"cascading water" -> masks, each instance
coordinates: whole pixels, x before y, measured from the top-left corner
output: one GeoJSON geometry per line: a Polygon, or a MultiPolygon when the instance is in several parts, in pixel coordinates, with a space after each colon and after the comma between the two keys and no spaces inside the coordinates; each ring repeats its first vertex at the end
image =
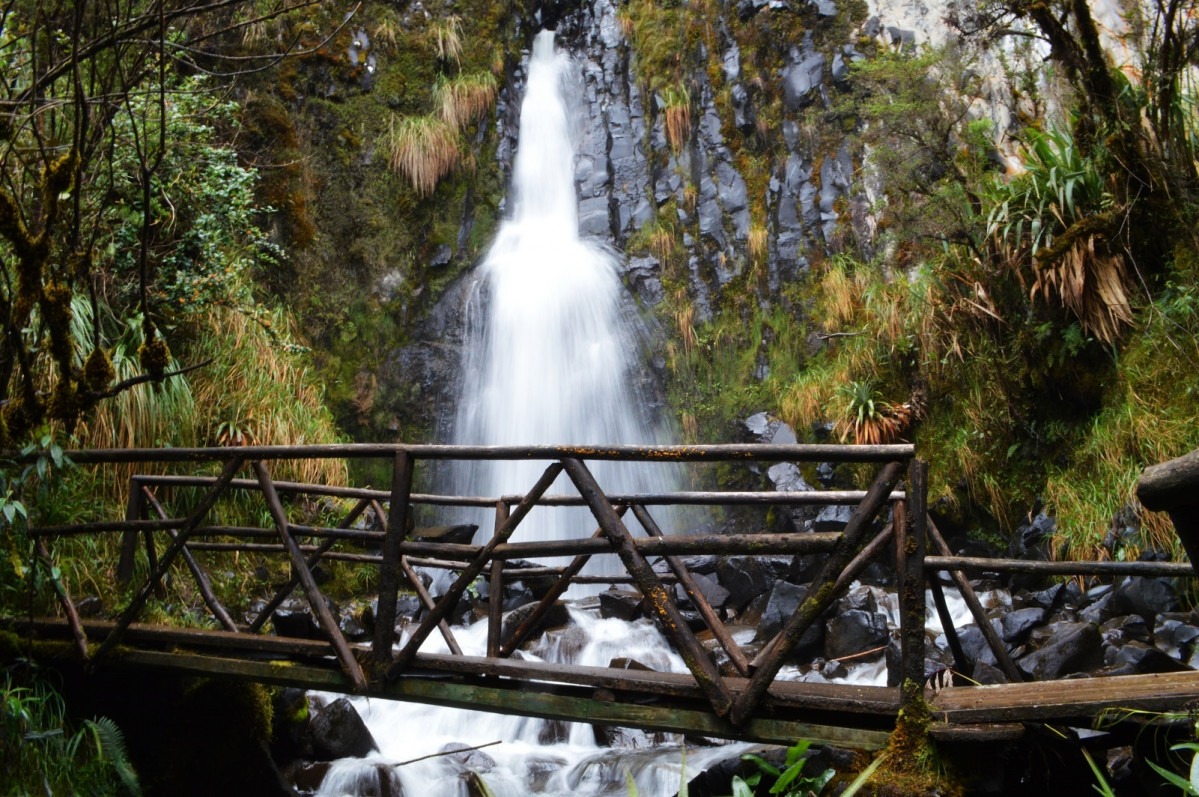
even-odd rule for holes
{"type": "MultiPolygon", "coordinates": [[[[552,31],[537,35],[529,65],[512,184],[512,212],[478,271],[470,307],[463,389],[455,425],[455,444],[534,445],[654,444],[666,441],[644,419],[629,377],[636,371],[636,354],[642,349],[635,313],[629,312],[613,253],[597,243],[579,239],[571,120],[563,92],[574,78],[570,56],[555,50],[552,31]]],[[[455,493],[499,497],[526,492],[536,481],[546,463],[532,462],[467,462],[453,475],[455,493]]],[[[665,491],[674,486],[673,470],[663,464],[589,464],[606,492],[665,491]]],[[[538,508],[518,528],[516,539],[566,539],[590,535],[595,525],[587,511],[538,508]]],[[[471,520],[480,525],[480,539],[491,536],[490,517],[481,515],[471,520]]],[[[570,493],[569,482],[561,476],[550,493],[570,493]]]]}
{"type": "MultiPolygon", "coordinates": [[[[623,292],[612,252],[578,237],[571,126],[563,90],[570,81],[571,58],[555,50],[552,32],[537,35],[529,65],[513,179],[513,210],[479,269],[471,305],[464,384],[453,442],[468,444],[650,444],[664,441],[642,418],[630,380],[640,346],[635,317],[621,310],[623,292]]],[[[384,701],[355,701],[381,749],[371,757],[335,762],[322,783],[320,795],[395,793],[396,781],[405,793],[431,797],[468,796],[470,772],[475,772],[496,795],[626,795],[629,776],[642,796],[671,795],[680,789],[682,755],[678,738],[629,733],[623,745],[599,746],[591,726],[384,701]],[[437,753],[447,745],[471,746],[502,741],[476,758],[440,757],[401,766],[395,763],[437,753]]],[[[631,657],[660,671],[687,671],[651,621],[628,622],[601,619],[595,607],[571,606],[572,624],[516,655],[551,662],[607,667],[615,656],[631,657]]],[[[525,492],[537,481],[545,462],[483,463],[473,463],[453,476],[455,493],[496,497],[525,492]]],[[[586,509],[537,508],[520,524],[517,539],[564,539],[590,535],[596,524],[586,509]]],[[[677,484],[671,469],[660,464],[636,467],[589,464],[607,492],[666,492],[677,484]]],[[[745,745],[688,749],[687,768],[692,775],[718,759],[737,755],[745,745]]],[[[454,632],[466,655],[486,655],[486,622],[454,632]]],[[[483,538],[491,536],[490,516],[473,517],[483,538]]],[[[438,650],[443,640],[430,637],[421,650],[438,650]]],[[[563,478],[549,492],[573,492],[563,478]]]]}

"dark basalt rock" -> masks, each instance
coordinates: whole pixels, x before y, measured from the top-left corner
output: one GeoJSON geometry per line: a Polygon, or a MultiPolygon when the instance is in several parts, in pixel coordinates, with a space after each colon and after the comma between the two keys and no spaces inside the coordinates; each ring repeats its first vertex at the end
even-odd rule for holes
{"type": "Polygon", "coordinates": [[[1031,629],[1043,623],[1045,618],[1045,609],[1032,607],[1005,613],[1002,617],[999,632],[1003,640],[1010,645],[1021,645],[1027,637],[1031,629]]]}
{"type": "MultiPolygon", "coordinates": [[[[570,621],[569,611],[563,601],[556,601],[534,629],[533,634],[528,638],[533,639],[542,634],[547,630],[568,625],[570,621]]],[[[539,604],[534,602],[517,608],[504,615],[501,630],[501,644],[506,644],[514,632],[525,619],[530,616],[539,604]]]]}
{"type": "Polygon", "coordinates": [[[720,585],[730,593],[726,605],[739,613],[755,598],[765,593],[774,582],[774,574],[764,569],[760,560],[756,557],[742,556],[732,556],[721,559],[716,571],[720,585]]]}
{"type": "Polygon", "coordinates": [[[309,733],[315,760],[328,761],[349,757],[363,757],[379,749],[369,730],[348,698],[339,698],[323,708],[314,715],[309,724],[309,733]]]}
{"type": "Polygon", "coordinates": [[[1086,672],[1100,665],[1103,659],[1100,635],[1097,626],[1091,623],[1063,623],[1054,624],[1047,644],[1020,659],[1017,665],[1036,680],[1053,680],[1070,674],[1086,672]]]}
{"type": "Polygon", "coordinates": [[[849,610],[837,614],[826,623],[825,648],[828,658],[837,659],[853,655],[885,645],[889,639],[886,615],[858,610],[849,610]]]}
{"type": "Polygon", "coordinates": [[[1104,656],[1104,663],[1111,668],[1110,674],[1144,674],[1188,671],[1192,670],[1188,665],[1171,657],[1157,648],[1138,642],[1130,642],[1120,647],[1107,647],[1104,656]]]}
{"type": "Polygon", "coordinates": [[[640,592],[616,588],[612,588],[599,594],[600,612],[603,619],[614,618],[630,622],[642,616],[643,612],[643,597],[640,592]]]}
{"type": "Polygon", "coordinates": [[[1149,577],[1131,576],[1118,583],[1113,592],[1112,603],[1113,614],[1135,614],[1145,618],[1147,623],[1152,623],[1154,618],[1158,613],[1175,611],[1178,607],[1177,591],[1171,579],[1160,577],[1149,577]]]}

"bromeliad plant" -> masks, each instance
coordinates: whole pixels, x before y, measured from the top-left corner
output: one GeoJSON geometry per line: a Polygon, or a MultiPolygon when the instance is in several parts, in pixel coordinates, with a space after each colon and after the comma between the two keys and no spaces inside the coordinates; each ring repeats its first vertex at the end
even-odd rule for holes
{"type": "Polygon", "coordinates": [[[996,181],[994,203],[987,220],[987,231],[997,252],[1009,265],[1031,261],[1032,275],[1030,298],[1042,297],[1046,302],[1056,297],[1096,339],[1111,344],[1124,326],[1133,320],[1127,289],[1129,277],[1125,256],[1116,245],[1115,238],[1125,209],[1112,196],[1094,159],[1085,155],[1069,132],[1054,128],[1029,133],[1025,158],[1025,172],[1009,182],[996,181]]]}
{"type": "Polygon", "coordinates": [[[787,750],[785,761],[782,770],[759,756],[751,754],[742,756],[743,760],[753,762],[759,770],[746,778],[738,776],[733,777],[733,797],[752,797],[765,775],[775,779],[768,793],[785,797],[808,797],[812,795],[819,795],[836,773],[830,768],[817,775],[805,775],[804,770],[807,760],[804,756],[811,744],[811,740],[802,740],[787,750]]]}

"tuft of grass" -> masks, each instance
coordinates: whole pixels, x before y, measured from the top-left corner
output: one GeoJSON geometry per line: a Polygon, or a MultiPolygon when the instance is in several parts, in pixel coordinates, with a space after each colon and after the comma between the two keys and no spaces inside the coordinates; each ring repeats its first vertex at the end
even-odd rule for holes
{"type": "Polygon", "coordinates": [[[690,138],[691,126],[690,94],[684,85],[665,89],[661,93],[662,112],[667,140],[672,150],[677,152],[683,149],[690,138]]]}
{"type": "Polygon", "coordinates": [[[434,90],[434,102],[439,117],[451,128],[459,131],[465,129],[467,125],[486,114],[494,102],[498,89],[498,85],[495,75],[489,72],[482,72],[473,74],[460,74],[450,78],[440,77],[434,90]]]}
{"type": "Polygon", "coordinates": [[[406,178],[420,196],[431,195],[441,179],[455,170],[463,158],[456,130],[439,116],[393,117],[383,142],[391,168],[406,178]]]}
{"type": "Polygon", "coordinates": [[[755,225],[751,227],[748,234],[747,247],[747,252],[751,261],[757,264],[763,264],[767,258],[769,241],[768,232],[765,227],[755,225]]]}
{"type": "Polygon", "coordinates": [[[461,18],[456,15],[451,15],[432,23],[430,31],[439,59],[446,63],[452,62],[456,65],[460,65],[463,48],[463,42],[461,18]]]}

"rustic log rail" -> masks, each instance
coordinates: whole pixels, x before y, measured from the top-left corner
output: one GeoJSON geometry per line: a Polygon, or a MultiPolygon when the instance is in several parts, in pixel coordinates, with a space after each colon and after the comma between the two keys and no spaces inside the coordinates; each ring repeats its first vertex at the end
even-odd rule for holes
{"type": "MultiPolygon", "coordinates": [[[[134,475],[123,518],[33,529],[39,561],[52,568],[54,538],[114,532],[123,536],[118,576],[132,580],[140,544],[148,562],[146,577],[114,622],[81,620],[62,584],[54,582],[65,620],[28,618],[7,621],[23,634],[66,638],[69,653],[91,667],[130,666],[209,674],[540,716],[592,721],[781,743],[800,737],[866,748],[881,746],[901,707],[923,698],[926,583],[931,591],[959,668],[966,665],[936,573],[949,572],[1007,677],[1016,685],[1025,678],[992,628],[964,573],[982,571],[1066,574],[1194,575],[1187,565],[1141,562],[1034,562],[954,557],[926,511],[926,468],[909,445],[854,446],[802,445],[461,447],[428,445],[321,446],[70,451],[74,463],[221,463],[220,476],[186,474],[134,475]],[[901,689],[778,682],[776,677],[807,630],[870,562],[881,556],[895,563],[900,595],[901,689]],[[545,664],[511,659],[570,586],[583,583],[633,584],[690,672],[658,673],[545,664]],[[794,555],[820,553],[828,556],[798,609],[751,661],[700,591],[683,557],[698,554],[794,555]],[[605,493],[587,463],[600,460],[682,462],[772,461],[877,464],[878,473],[867,491],[605,493]],[[649,508],[669,505],[786,507],[843,505],[855,507],[845,529],[836,533],[705,535],[668,534],[659,528],[649,508]],[[478,459],[543,460],[547,469],[527,493],[501,496],[456,496],[413,492],[415,476],[422,462],[478,459]],[[249,623],[238,624],[213,591],[202,557],[220,551],[279,555],[290,563],[291,575],[249,623]],[[349,561],[378,566],[378,607],[370,646],[349,643],[330,612],[312,570],[322,561],[349,561]],[[389,490],[276,481],[270,472],[273,462],[318,458],[390,460],[393,473],[389,490]],[[151,595],[160,593],[178,559],[221,631],[152,627],[136,622],[151,595]],[[414,506],[468,506],[494,509],[494,526],[483,544],[433,542],[409,537],[414,506]],[[598,526],[589,539],[512,541],[524,517],[540,507],[586,506],[598,526]],[[460,599],[479,578],[490,586],[485,656],[465,655],[446,620],[460,599]],[[273,611],[301,587],[326,639],[306,640],[262,634],[273,611]],[[554,580],[534,609],[512,629],[503,628],[502,598],[505,582],[534,576],[554,580]],[[267,528],[206,523],[218,501],[234,493],[261,496],[273,524],[267,528]],[[332,527],[292,523],[284,495],[343,499],[352,505],[332,527]],[[689,627],[674,597],[679,584],[729,661],[723,670],[689,627]],[[415,591],[426,613],[397,648],[395,602],[404,583],[415,591]],[[455,571],[452,587],[435,600],[420,581],[415,566],[455,571]],[[619,558],[624,573],[595,576],[581,574],[586,563],[598,555],[619,558]],[[162,493],[177,495],[186,487],[203,495],[190,509],[172,512],[162,493]],[[426,653],[420,648],[435,630],[443,637],[450,654],[426,653]],[[547,491],[564,472],[579,494],[555,496],[547,491]],[[370,507],[382,530],[352,528],[370,507]],[[649,536],[634,538],[623,520],[630,512],[649,536]],[[567,564],[512,564],[547,557],[572,557],[567,564]],[[598,699],[595,689],[617,694],[618,700],[598,699]],[[652,557],[661,557],[666,571],[649,566],[652,557]],[[89,649],[88,633],[104,641],[89,649]],[[246,467],[254,478],[236,477],[246,467]]],[[[945,735],[982,722],[1012,734],[1013,723],[1093,716],[1087,706],[1120,705],[1111,688],[1091,702],[1049,700],[1051,684],[1020,684],[1023,692],[950,687],[933,699],[945,735]]],[[[1148,706],[1150,689],[1141,675],[1104,679],[1148,706]]],[[[1199,697],[1199,677],[1171,676],[1168,693],[1199,697]]]]}

